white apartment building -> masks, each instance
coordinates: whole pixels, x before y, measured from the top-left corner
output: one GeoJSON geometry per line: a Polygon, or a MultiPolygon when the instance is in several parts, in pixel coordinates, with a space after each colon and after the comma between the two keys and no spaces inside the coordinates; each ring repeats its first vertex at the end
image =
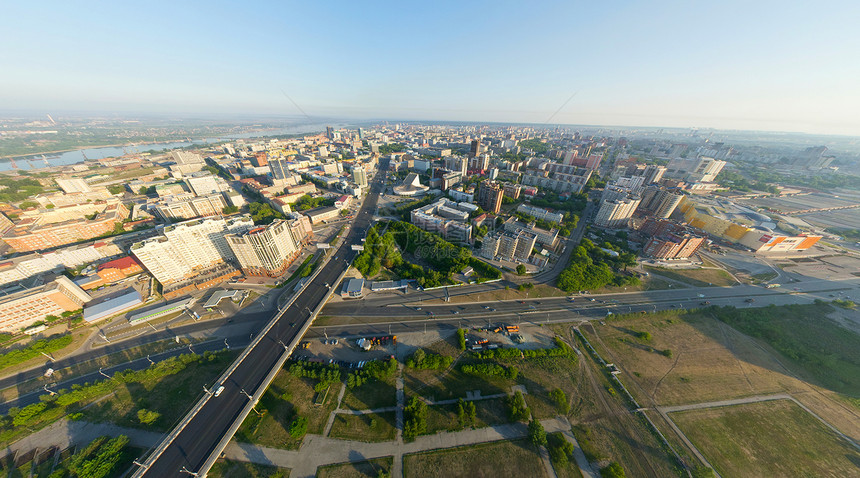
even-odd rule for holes
{"type": "Polygon", "coordinates": [[[133,244],[130,251],[163,286],[192,276],[195,272],[234,259],[235,257],[225,238],[225,234],[240,233],[251,229],[255,226],[248,215],[225,220],[220,218],[211,218],[197,219],[167,226],[162,231],[163,235],[133,244]]]}
{"type": "Polygon", "coordinates": [[[354,166],[352,171],[353,175],[353,180],[356,185],[363,188],[367,187],[368,183],[367,173],[363,166],[359,165],[354,166]]]}
{"type": "Polygon", "coordinates": [[[667,175],[671,177],[689,182],[713,182],[716,177],[727,163],[721,160],[717,160],[711,157],[703,157],[705,156],[694,159],[675,159],[669,162],[667,166],[667,175]]]}
{"type": "Polygon", "coordinates": [[[532,216],[536,218],[552,222],[559,223],[563,220],[563,214],[551,212],[546,209],[533,206],[522,203],[517,209],[518,212],[532,216]]]}
{"type": "Polygon", "coordinates": [[[615,228],[626,227],[630,219],[641,201],[640,197],[628,197],[608,200],[602,200],[600,207],[595,217],[595,224],[601,227],[610,227],[615,228]]]}
{"type": "Polygon", "coordinates": [[[299,248],[294,239],[289,222],[284,220],[277,220],[267,226],[256,227],[246,232],[238,234],[229,234],[225,236],[229,246],[236,257],[243,272],[248,275],[255,275],[276,277],[282,275],[299,254],[299,248]]]}

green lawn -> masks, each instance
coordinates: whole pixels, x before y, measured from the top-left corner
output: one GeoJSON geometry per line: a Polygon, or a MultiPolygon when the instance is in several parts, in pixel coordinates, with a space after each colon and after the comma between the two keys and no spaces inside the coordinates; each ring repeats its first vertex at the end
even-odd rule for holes
{"type": "Polygon", "coordinates": [[[677,412],[670,416],[722,476],[743,477],[802,477],[843,477],[860,475],[860,453],[854,448],[793,402],[786,400],[780,400],[725,407],[677,412]]]}
{"type": "Polygon", "coordinates": [[[396,405],[396,389],[394,383],[394,377],[386,381],[377,380],[370,380],[362,385],[351,389],[347,389],[340,407],[344,409],[359,410],[375,409],[386,407],[392,407],[396,405]]]}
{"type": "Polygon", "coordinates": [[[335,438],[367,442],[375,442],[390,441],[395,438],[395,412],[380,413],[356,415],[346,414],[337,414],[334,420],[329,436],[335,438]]]}

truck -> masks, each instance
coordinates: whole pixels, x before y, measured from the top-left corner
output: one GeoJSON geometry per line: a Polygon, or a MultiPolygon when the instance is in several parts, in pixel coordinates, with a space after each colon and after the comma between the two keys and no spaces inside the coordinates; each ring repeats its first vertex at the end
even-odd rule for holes
{"type": "Polygon", "coordinates": [[[769,289],[777,288],[781,286],[780,284],[772,284],[774,283],[766,285],[768,286],[765,287],[769,289]]]}

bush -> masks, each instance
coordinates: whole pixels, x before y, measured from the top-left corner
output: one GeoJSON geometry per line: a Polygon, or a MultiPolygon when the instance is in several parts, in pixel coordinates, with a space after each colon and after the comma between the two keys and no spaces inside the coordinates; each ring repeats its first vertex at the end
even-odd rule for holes
{"type": "Polygon", "coordinates": [[[128,436],[120,435],[119,437],[109,440],[105,437],[101,437],[95,440],[82,451],[74,455],[68,468],[76,477],[103,478],[114,475],[118,472],[117,466],[123,461],[129,441],[128,436]]]}
{"type": "Polygon", "coordinates": [[[602,478],[627,478],[624,470],[619,463],[615,462],[611,462],[610,464],[600,470],[600,474],[602,478]]]}
{"type": "Polygon", "coordinates": [[[419,435],[426,432],[427,405],[420,397],[414,396],[409,401],[404,408],[404,420],[403,437],[407,439],[413,439],[419,435]]]}
{"type": "Polygon", "coordinates": [[[568,464],[570,457],[573,454],[574,448],[573,444],[567,440],[565,438],[561,432],[556,432],[548,435],[548,451],[552,462],[557,465],[564,466],[568,464]]]}
{"type": "Polygon", "coordinates": [[[161,414],[155,411],[145,410],[147,409],[142,409],[137,412],[138,419],[140,423],[145,425],[149,425],[153,423],[161,417],[161,414]]]}
{"type": "Polygon", "coordinates": [[[465,329],[458,329],[457,331],[457,335],[458,345],[461,351],[465,351],[466,350],[465,329]]]}
{"type": "Polygon", "coordinates": [[[305,436],[307,432],[308,422],[308,418],[297,415],[293,420],[290,425],[289,432],[291,437],[295,439],[299,439],[305,436]]]}
{"type": "Polygon", "coordinates": [[[362,385],[370,381],[379,380],[384,380],[393,377],[397,369],[397,361],[393,357],[386,361],[371,361],[367,363],[363,369],[349,373],[347,377],[347,387],[351,389],[362,385]]]}

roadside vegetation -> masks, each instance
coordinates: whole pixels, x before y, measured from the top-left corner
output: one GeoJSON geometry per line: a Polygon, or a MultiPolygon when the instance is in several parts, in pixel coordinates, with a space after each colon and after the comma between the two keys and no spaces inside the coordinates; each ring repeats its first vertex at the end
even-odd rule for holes
{"type": "Polygon", "coordinates": [[[71,333],[66,335],[54,336],[44,339],[40,339],[24,347],[5,351],[0,356],[0,370],[25,362],[33,358],[40,357],[44,354],[49,354],[63,349],[72,343],[73,339],[71,333]]]}
{"type": "Polygon", "coordinates": [[[635,255],[629,252],[622,252],[615,256],[603,250],[586,237],[579,244],[572,252],[569,265],[562,271],[557,280],[557,287],[567,292],[582,290],[594,290],[610,284],[615,286],[636,285],[640,282],[638,277],[623,272],[627,267],[636,265],[635,255]]]}

